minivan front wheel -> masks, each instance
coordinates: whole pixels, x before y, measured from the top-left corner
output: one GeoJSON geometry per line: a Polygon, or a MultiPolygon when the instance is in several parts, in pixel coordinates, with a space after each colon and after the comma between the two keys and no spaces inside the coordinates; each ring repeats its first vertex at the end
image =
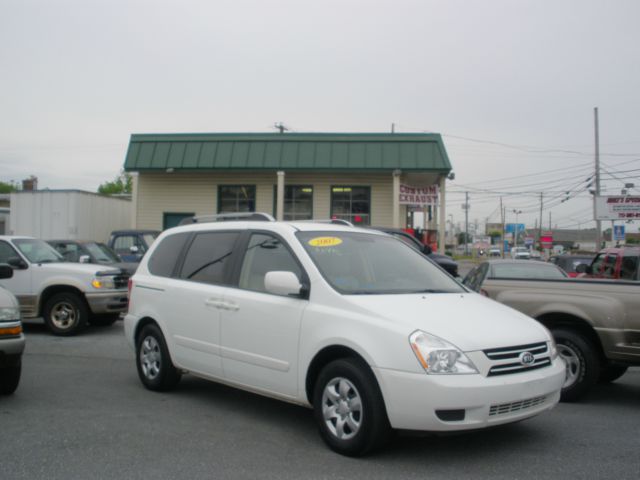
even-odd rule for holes
{"type": "Polygon", "coordinates": [[[181,373],[172,363],[164,337],[159,327],[154,324],[147,324],[141,331],[137,339],[136,348],[136,362],[138,374],[141,381],[147,389],[158,391],[165,391],[173,389],[177,384],[181,377],[181,373]]]}
{"type": "Polygon", "coordinates": [[[314,413],[321,436],[331,449],[339,453],[350,456],[357,456],[365,454],[381,446],[389,438],[390,428],[383,399],[376,380],[368,366],[361,361],[350,358],[336,360],[326,365],[319,375],[315,386],[313,399],[314,413]]]}

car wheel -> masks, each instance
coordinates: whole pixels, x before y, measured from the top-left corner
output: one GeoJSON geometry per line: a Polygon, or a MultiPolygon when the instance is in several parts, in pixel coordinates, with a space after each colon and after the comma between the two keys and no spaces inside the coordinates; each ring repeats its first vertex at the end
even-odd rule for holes
{"type": "Polygon", "coordinates": [[[136,352],[136,360],[137,368],[140,379],[147,389],[158,391],[165,391],[173,389],[177,384],[181,377],[181,373],[172,363],[164,337],[159,327],[154,324],[144,326],[138,337],[136,352]]]}
{"type": "Polygon", "coordinates": [[[376,380],[370,369],[364,362],[354,359],[338,359],[326,365],[319,375],[315,385],[313,398],[314,414],[321,436],[330,448],[339,453],[350,456],[359,456],[378,448],[389,438],[391,430],[382,396],[376,380]]]}
{"type": "Polygon", "coordinates": [[[94,315],[90,317],[88,321],[90,325],[95,326],[109,326],[115,323],[119,318],[121,314],[103,314],[99,315],[94,315]]]}
{"type": "Polygon", "coordinates": [[[611,364],[603,366],[598,381],[600,383],[610,383],[616,380],[626,373],[628,366],[612,365],[611,364]]]}
{"type": "Polygon", "coordinates": [[[18,386],[21,374],[21,360],[19,360],[12,365],[0,368],[0,394],[7,395],[14,393],[18,386]]]}
{"type": "Polygon", "coordinates": [[[564,360],[566,364],[566,376],[561,395],[561,401],[568,402],[576,401],[583,397],[596,382],[600,372],[600,364],[594,346],[589,341],[579,334],[570,330],[562,329],[556,329],[552,332],[556,342],[558,352],[564,360]]]}
{"type": "Polygon", "coordinates": [[[45,304],[43,314],[45,322],[48,327],[55,335],[66,336],[75,335],[86,327],[87,323],[89,310],[83,298],[76,293],[68,292],[64,292],[53,295],[45,304]]]}

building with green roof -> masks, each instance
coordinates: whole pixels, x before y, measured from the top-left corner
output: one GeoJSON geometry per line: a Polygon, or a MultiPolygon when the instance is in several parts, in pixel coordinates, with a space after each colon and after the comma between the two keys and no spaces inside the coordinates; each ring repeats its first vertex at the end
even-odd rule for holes
{"type": "Polygon", "coordinates": [[[133,206],[135,227],[152,229],[169,228],[186,216],[243,211],[259,211],[273,214],[277,219],[294,220],[343,218],[357,224],[402,228],[409,227],[425,228],[432,234],[431,243],[435,241],[434,230],[440,230],[440,245],[444,245],[445,181],[452,168],[440,134],[357,133],[208,133],[204,134],[135,134],[131,136],[124,167],[127,172],[134,174],[133,206]]]}

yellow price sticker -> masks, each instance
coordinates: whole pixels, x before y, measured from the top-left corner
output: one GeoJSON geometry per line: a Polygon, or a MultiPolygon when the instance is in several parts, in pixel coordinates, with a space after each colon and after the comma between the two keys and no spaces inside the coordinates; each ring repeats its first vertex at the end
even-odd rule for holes
{"type": "Polygon", "coordinates": [[[308,241],[308,244],[315,247],[330,247],[339,245],[343,242],[341,238],[335,237],[317,237],[308,241]]]}

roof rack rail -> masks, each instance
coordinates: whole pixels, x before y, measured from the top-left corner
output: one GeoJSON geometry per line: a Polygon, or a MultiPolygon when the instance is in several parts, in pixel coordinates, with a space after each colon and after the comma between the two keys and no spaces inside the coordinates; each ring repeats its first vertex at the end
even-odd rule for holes
{"type": "Polygon", "coordinates": [[[276,221],[274,217],[266,213],[258,212],[240,212],[236,213],[231,213],[207,215],[189,217],[182,220],[178,225],[185,225],[197,223],[207,223],[225,221],[245,220],[250,221],[266,221],[271,222],[276,221]]]}
{"type": "Polygon", "coordinates": [[[352,227],[354,227],[354,224],[346,220],[342,219],[336,219],[338,218],[334,219],[323,219],[299,220],[295,220],[296,224],[297,222],[306,223],[325,223],[341,225],[352,227]]]}

